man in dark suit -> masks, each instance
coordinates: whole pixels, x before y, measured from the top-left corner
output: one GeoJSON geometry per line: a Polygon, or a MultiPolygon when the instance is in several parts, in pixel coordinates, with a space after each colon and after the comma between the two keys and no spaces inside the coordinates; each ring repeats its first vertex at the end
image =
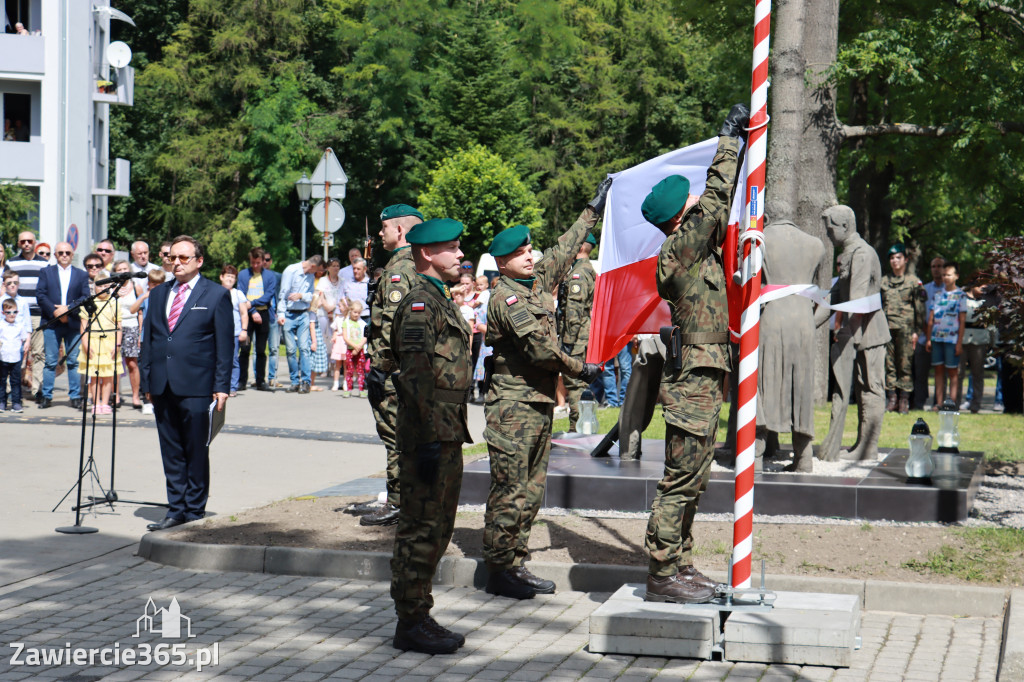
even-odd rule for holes
{"type": "Polygon", "coordinates": [[[141,389],[154,407],[166,480],[169,508],[165,520],[148,526],[148,530],[162,530],[204,517],[209,488],[209,409],[212,399],[217,401],[216,409],[222,411],[228,397],[234,350],[233,315],[229,291],[198,274],[203,262],[202,248],[193,237],[179,236],[173,240],[170,250],[174,279],[157,286],[150,295],[149,312],[145,319],[140,360],[141,389]]]}
{"type": "Polygon", "coordinates": [[[276,299],[278,280],[277,274],[270,270],[264,268],[264,249],[255,246],[249,253],[250,267],[239,272],[236,286],[246,297],[250,304],[248,335],[251,341],[249,345],[239,351],[240,374],[238,386],[240,391],[247,387],[250,346],[255,348],[256,355],[254,371],[257,391],[271,391],[265,380],[267,354],[266,349],[272,323],[276,323],[274,305],[276,299]]]}
{"type": "Polygon", "coordinates": [[[40,309],[40,326],[43,330],[45,362],[39,407],[43,409],[51,407],[57,365],[59,360],[60,343],[64,342],[71,406],[75,409],[81,409],[81,384],[77,369],[79,349],[78,341],[81,331],[81,319],[78,312],[68,314],[69,309],[90,295],[89,278],[85,271],[71,265],[73,250],[68,242],[58,242],[55,249],[57,264],[41,268],[36,286],[36,299],[40,309]]]}

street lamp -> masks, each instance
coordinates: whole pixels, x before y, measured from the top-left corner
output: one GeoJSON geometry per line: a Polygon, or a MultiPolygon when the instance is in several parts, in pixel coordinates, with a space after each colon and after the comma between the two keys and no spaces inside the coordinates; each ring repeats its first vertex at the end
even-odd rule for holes
{"type": "Polygon", "coordinates": [[[311,197],[312,189],[312,183],[304,172],[302,177],[296,181],[295,185],[298,198],[300,202],[300,212],[302,213],[301,230],[301,260],[306,261],[306,218],[309,208],[309,201],[311,197]]]}

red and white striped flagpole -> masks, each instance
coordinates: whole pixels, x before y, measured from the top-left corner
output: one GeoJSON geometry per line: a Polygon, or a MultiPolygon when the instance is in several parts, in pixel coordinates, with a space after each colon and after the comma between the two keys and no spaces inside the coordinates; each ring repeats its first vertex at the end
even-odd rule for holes
{"type": "Polygon", "coordinates": [[[771,0],[755,0],[755,9],[750,128],[747,153],[747,213],[750,223],[740,236],[739,245],[742,256],[741,268],[743,303],[740,327],[740,352],[738,386],[737,436],[732,567],[732,588],[750,587],[751,571],[753,499],[759,328],[759,307],[763,234],[764,189],[766,170],[768,66],[771,0]]]}

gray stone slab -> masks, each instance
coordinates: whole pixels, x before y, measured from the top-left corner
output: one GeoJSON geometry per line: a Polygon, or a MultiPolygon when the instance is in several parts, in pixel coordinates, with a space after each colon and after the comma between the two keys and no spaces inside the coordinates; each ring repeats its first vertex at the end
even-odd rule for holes
{"type": "Polygon", "coordinates": [[[908,613],[962,616],[995,616],[1003,613],[1008,594],[1005,590],[965,585],[938,585],[866,580],[865,586],[864,608],[871,610],[897,611],[908,613]]]}
{"type": "Polygon", "coordinates": [[[1024,680],[1024,590],[1017,589],[1012,591],[1004,620],[1002,634],[1003,638],[999,666],[999,680],[1024,680]]]}
{"type": "Polygon", "coordinates": [[[859,595],[791,592],[777,592],[777,598],[771,611],[734,611],[725,619],[724,638],[725,656],[727,660],[848,667],[860,628],[861,601],[859,595]]]}
{"type": "Polygon", "coordinates": [[[618,590],[590,616],[590,637],[589,648],[591,652],[709,659],[721,628],[718,610],[698,609],[679,604],[644,602],[645,586],[627,583],[618,590]]]}

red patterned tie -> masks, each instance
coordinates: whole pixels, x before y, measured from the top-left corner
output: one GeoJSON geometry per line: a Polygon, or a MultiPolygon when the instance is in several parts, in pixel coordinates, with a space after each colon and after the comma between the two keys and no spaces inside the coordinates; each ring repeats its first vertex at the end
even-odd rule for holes
{"type": "Polygon", "coordinates": [[[170,331],[174,330],[185,302],[185,296],[189,288],[189,284],[181,284],[172,303],[170,311],[168,315],[168,326],[170,331]]]}

